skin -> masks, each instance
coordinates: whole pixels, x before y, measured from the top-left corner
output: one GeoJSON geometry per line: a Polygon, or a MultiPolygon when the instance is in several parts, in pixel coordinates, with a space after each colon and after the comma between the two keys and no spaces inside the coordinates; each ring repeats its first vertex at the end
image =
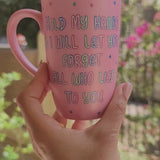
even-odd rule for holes
{"type": "Polygon", "coordinates": [[[47,160],[120,160],[120,156],[118,150],[117,143],[118,145],[118,137],[121,125],[125,115],[126,105],[132,91],[132,85],[129,83],[125,83],[121,84],[116,88],[113,96],[111,101],[101,119],[95,124],[87,128],[86,127],[87,121],[75,121],[71,129],[66,128],[67,120],[60,116],[56,111],[53,117],[44,114],[42,108],[41,103],[46,94],[46,87],[48,83],[48,72],[46,63],[40,63],[39,70],[34,78],[26,88],[21,92],[17,98],[17,102],[21,109],[23,115],[26,122],[27,127],[31,137],[34,150],[41,160],[47,160]]]}

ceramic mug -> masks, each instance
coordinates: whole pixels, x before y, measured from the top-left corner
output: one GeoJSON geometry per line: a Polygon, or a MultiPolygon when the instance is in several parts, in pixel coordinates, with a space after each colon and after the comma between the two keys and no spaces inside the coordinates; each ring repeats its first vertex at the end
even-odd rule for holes
{"type": "Polygon", "coordinates": [[[10,46],[14,55],[24,68],[33,75],[37,72],[37,68],[31,64],[27,58],[24,55],[18,44],[16,34],[17,26],[22,19],[27,18],[32,18],[37,21],[40,27],[40,31],[44,34],[46,51],[46,57],[48,65],[50,81],[49,84],[59,114],[69,119],[84,120],[95,119],[101,117],[108,104],[109,103],[115,89],[117,73],[119,49],[120,29],[121,7],[121,0],[91,0],[87,1],[83,0],[41,0],[42,12],[29,9],[23,9],[14,13],[9,20],[7,28],[7,35],[10,46]]]}

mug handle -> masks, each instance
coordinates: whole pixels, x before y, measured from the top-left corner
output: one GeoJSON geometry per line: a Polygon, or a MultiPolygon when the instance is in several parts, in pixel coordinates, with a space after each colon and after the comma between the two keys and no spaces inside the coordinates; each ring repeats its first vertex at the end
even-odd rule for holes
{"type": "Polygon", "coordinates": [[[43,32],[42,14],[41,12],[31,9],[22,9],[20,10],[15,12],[10,18],[8,22],[7,29],[7,38],[10,45],[12,51],[16,58],[19,62],[31,75],[35,75],[38,69],[30,62],[24,54],[20,47],[18,43],[17,36],[17,28],[20,21],[25,18],[31,18],[38,22],[39,26],[40,26],[40,30],[43,32]]]}

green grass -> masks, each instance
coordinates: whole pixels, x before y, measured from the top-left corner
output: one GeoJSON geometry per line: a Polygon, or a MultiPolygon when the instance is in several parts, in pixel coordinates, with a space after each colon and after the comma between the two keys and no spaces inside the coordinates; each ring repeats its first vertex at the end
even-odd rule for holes
{"type": "Polygon", "coordinates": [[[121,160],[149,160],[146,156],[139,154],[125,151],[120,151],[121,160]]]}

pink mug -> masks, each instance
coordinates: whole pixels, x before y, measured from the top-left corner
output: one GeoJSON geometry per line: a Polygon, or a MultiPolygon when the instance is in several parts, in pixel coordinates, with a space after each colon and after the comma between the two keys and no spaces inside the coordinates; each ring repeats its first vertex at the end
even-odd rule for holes
{"type": "Polygon", "coordinates": [[[42,8],[42,12],[29,9],[23,9],[16,12],[12,15],[8,23],[7,32],[8,41],[15,56],[24,68],[33,75],[37,72],[37,68],[31,64],[27,58],[24,55],[18,44],[16,34],[18,22],[25,18],[33,18],[38,22],[41,31],[45,37],[46,56],[48,65],[50,81],[49,86],[52,92],[58,113],[68,119],[83,120],[87,120],[100,118],[109,103],[115,89],[117,73],[119,49],[120,30],[121,8],[121,0],[92,0],[88,1],[82,0],[41,0],[42,8]]]}

